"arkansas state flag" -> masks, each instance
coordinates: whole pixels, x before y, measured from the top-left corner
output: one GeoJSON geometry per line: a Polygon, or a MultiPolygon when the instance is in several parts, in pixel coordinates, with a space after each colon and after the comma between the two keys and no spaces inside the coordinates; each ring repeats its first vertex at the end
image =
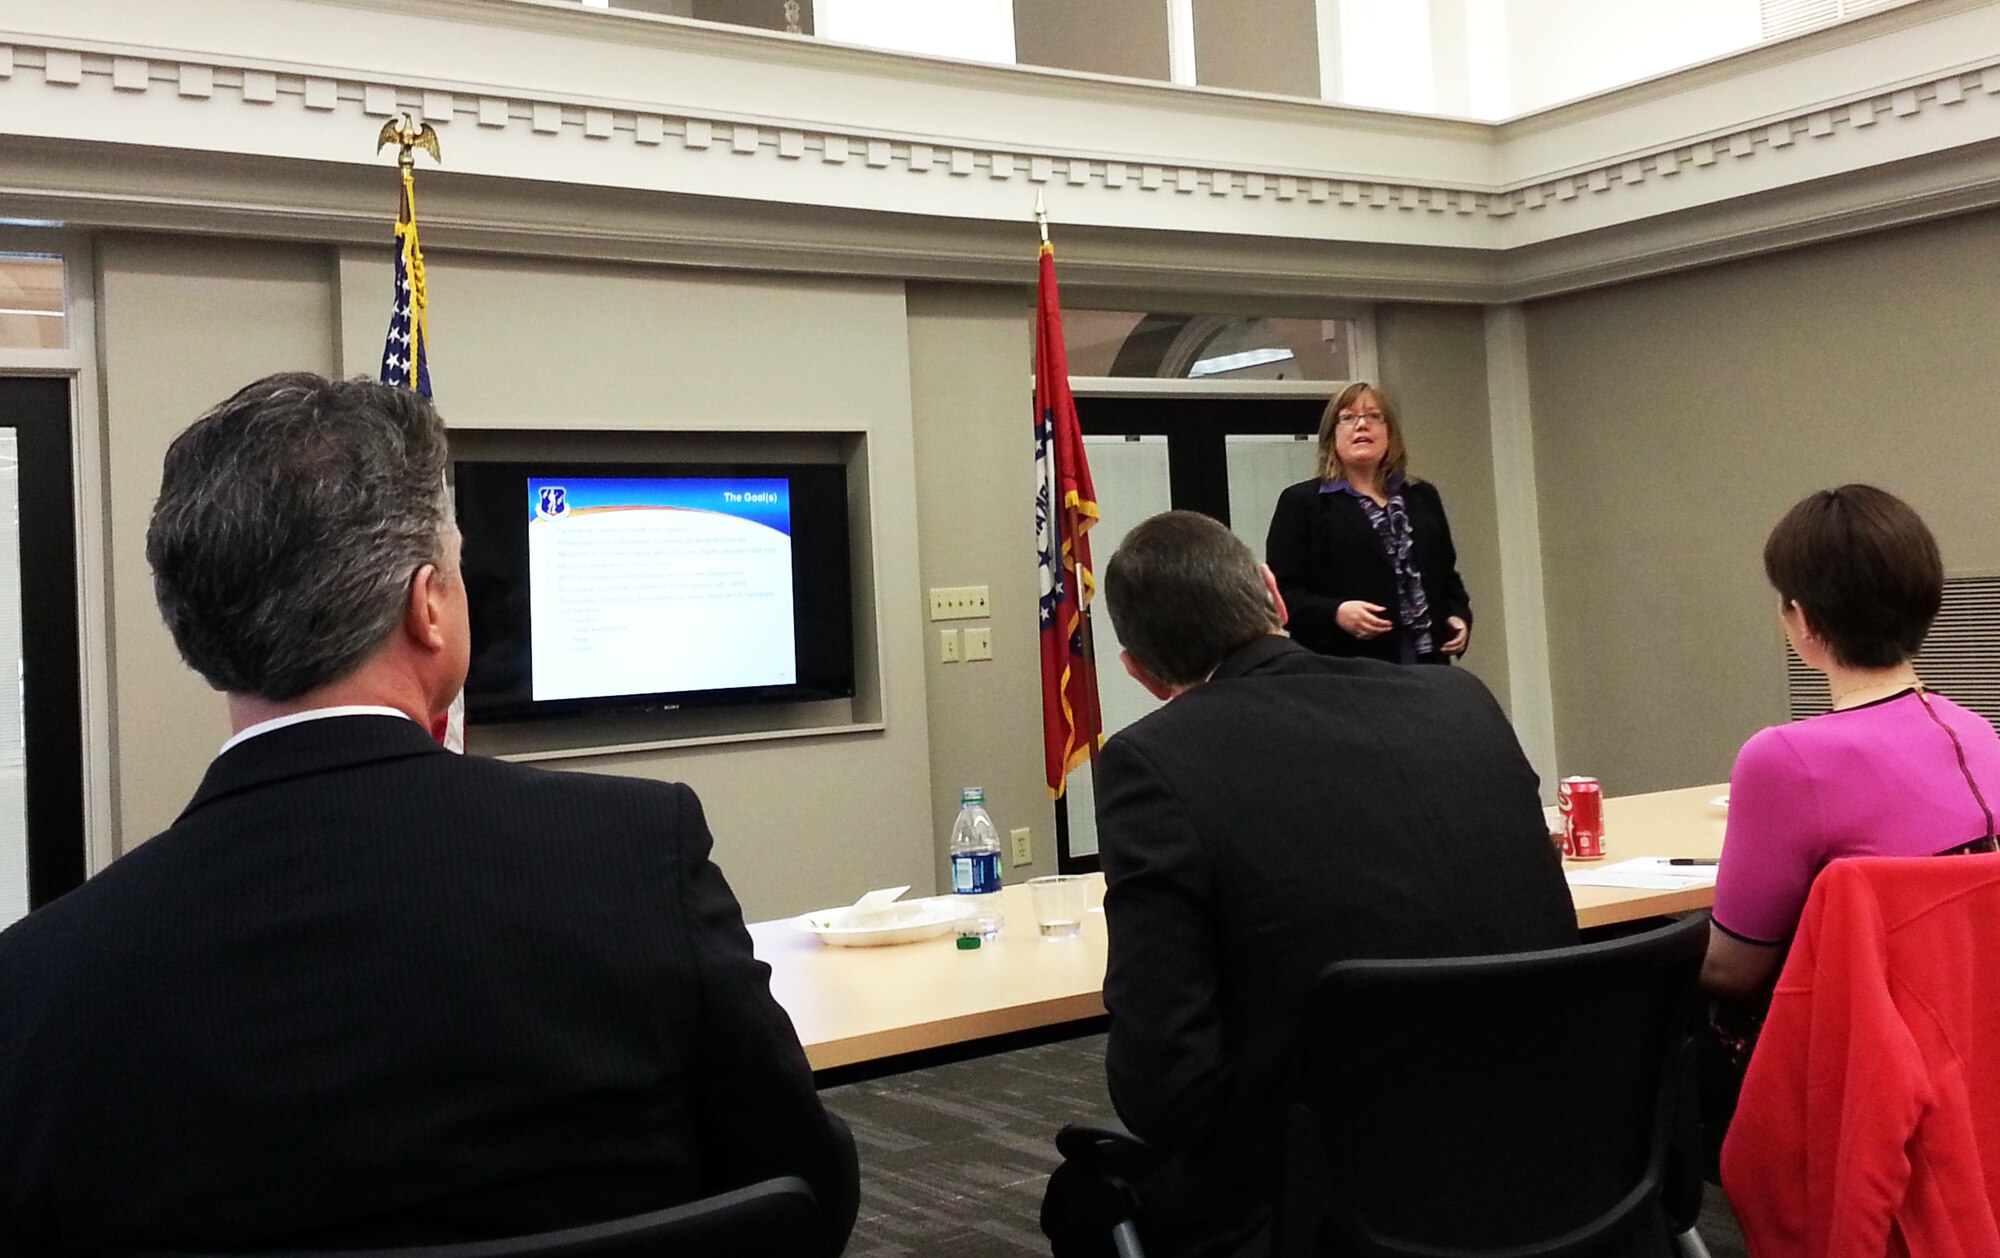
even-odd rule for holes
{"type": "Polygon", "coordinates": [[[1069,384],[1052,247],[1041,245],[1035,355],[1036,509],[1040,585],[1039,614],[1047,786],[1052,798],[1061,798],[1069,771],[1093,755],[1101,741],[1102,722],[1093,660],[1087,645],[1087,608],[1095,592],[1087,533],[1100,517],[1069,384]]]}

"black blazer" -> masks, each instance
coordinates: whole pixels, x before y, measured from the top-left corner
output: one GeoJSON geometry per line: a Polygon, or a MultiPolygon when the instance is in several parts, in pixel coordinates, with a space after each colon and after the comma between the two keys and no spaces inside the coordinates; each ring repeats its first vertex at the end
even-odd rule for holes
{"type": "Polygon", "coordinates": [[[850,1136],[821,1106],[794,1030],[768,989],[693,792],[678,784],[546,771],[444,752],[413,722],[384,715],[316,720],[259,735],[219,756],[177,823],[81,887],[0,934],[0,1254],[87,1254],[118,1246],[196,1249],[376,1247],[491,1237],[621,1217],[785,1173],[805,1176],[820,1197],[830,1254],[843,1243],[855,1215],[858,1183],[850,1136]]]}
{"type": "Polygon", "coordinates": [[[1110,738],[1097,763],[1097,816],[1109,935],[1107,1068],[1113,1101],[1127,1126],[1168,1153],[1167,1169],[1142,1188],[1142,1228],[1149,1250],[1164,1236],[1168,1255],[1225,1253],[1272,1210],[1284,1106],[1309,987],[1321,968],[1340,959],[1454,956],[1568,945],[1576,940],[1574,910],[1542,813],[1537,780],[1497,702],[1470,672],[1320,657],[1275,634],[1239,650],[1208,680],[1110,738]]]}
{"type": "MultiPolygon", "coordinates": [[[[1298,642],[1326,655],[1373,657],[1397,663],[1406,631],[1402,625],[1394,572],[1364,508],[1350,493],[1321,493],[1318,479],[1290,485],[1278,499],[1267,535],[1266,560],[1276,577],[1291,617],[1286,628],[1298,642]],[[1357,639],[1338,626],[1335,613],[1342,602],[1357,599],[1381,605],[1396,628],[1374,639],[1357,639]]],[[[1456,554],[1439,492],[1428,482],[1407,479],[1402,492],[1411,527],[1413,565],[1421,577],[1431,613],[1433,646],[1438,649],[1454,634],[1446,619],[1455,615],[1472,624],[1470,600],[1456,566],[1456,554]]]]}

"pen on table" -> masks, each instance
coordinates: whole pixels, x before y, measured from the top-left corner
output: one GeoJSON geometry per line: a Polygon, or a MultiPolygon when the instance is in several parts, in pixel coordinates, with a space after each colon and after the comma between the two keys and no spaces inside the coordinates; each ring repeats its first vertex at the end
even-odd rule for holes
{"type": "Polygon", "coordinates": [[[1718,858],[1671,858],[1666,862],[1671,866],[1716,866],[1719,862],[1718,858]]]}

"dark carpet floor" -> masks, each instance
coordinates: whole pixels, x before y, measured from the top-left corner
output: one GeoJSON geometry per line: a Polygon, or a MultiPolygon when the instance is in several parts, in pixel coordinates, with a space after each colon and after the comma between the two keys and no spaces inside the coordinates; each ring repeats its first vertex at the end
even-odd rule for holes
{"type": "MultiPolygon", "coordinates": [[[[857,1139],[862,1167],[862,1203],[847,1258],[1017,1258],[1049,1252],[1036,1220],[1043,1189],[1056,1163],[1052,1136],[1065,1121],[1111,1114],[1103,1073],[1104,1037],[1096,1035],[829,1089],[823,1095],[829,1108],[848,1120],[857,1139]]],[[[1742,1237],[1720,1190],[1710,1187],[1698,1231],[1714,1258],[1746,1258],[1742,1237]]]]}

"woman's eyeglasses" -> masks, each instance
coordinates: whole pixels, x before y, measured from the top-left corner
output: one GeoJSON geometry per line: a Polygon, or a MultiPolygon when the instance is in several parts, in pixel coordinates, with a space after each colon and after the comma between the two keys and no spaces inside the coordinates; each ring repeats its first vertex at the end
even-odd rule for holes
{"type": "Polygon", "coordinates": [[[1384,425],[1386,421],[1384,413],[1378,410],[1353,413],[1344,413],[1337,416],[1335,421],[1336,427],[1351,427],[1360,421],[1366,421],[1372,425],[1379,427],[1384,425]]]}

